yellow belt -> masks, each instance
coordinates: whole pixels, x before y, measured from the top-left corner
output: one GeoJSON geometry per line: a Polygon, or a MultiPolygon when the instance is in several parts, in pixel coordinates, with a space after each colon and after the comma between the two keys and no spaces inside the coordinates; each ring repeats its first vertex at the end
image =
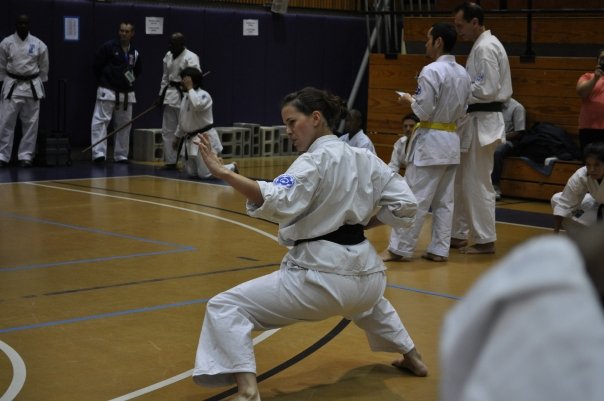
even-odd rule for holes
{"type": "Polygon", "coordinates": [[[421,121],[423,122],[419,122],[415,125],[414,129],[421,128],[433,129],[438,130],[455,132],[456,130],[456,124],[454,123],[443,123],[433,122],[421,121]]]}

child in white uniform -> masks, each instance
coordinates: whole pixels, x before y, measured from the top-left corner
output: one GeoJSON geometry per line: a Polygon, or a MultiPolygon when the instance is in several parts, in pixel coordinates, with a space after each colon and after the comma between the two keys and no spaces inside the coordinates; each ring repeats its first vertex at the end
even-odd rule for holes
{"type": "MultiPolygon", "coordinates": [[[[184,69],[181,73],[181,84],[185,93],[180,107],[179,122],[175,134],[176,139],[173,145],[176,149],[179,140],[184,141],[183,148],[183,155],[186,173],[191,177],[197,177],[205,179],[213,177],[211,173],[206,166],[198,151],[198,145],[193,140],[197,133],[207,132],[211,141],[211,146],[214,153],[218,155],[222,152],[223,148],[216,130],[211,128],[213,124],[212,99],[209,93],[202,89],[203,76],[200,69],[190,67],[184,69]]],[[[234,162],[224,166],[231,171],[237,172],[237,166],[234,162]]]]}
{"type": "Polygon", "coordinates": [[[553,195],[551,202],[555,219],[554,231],[558,233],[561,228],[572,230],[582,226],[590,226],[602,219],[602,203],[604,203],[604,186],[602,182],[604,175],[604,142],[593,142],[585,147],[584,152],[585,165],[577,170],[568,181],[563,191],[553,195]]]}

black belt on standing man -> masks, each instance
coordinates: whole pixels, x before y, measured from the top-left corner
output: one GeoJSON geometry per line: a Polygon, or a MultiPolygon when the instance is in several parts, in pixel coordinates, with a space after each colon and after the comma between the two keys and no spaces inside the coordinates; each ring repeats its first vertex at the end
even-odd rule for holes
{"type": "Polygon", "coordinates": [[[26,75],[19,75],[8,72],[7,71],[7,75],[11,78],[15,79],[7,95],[6,99],[11,99],[14,90],[18,82],[25,82],[29,81],[32,93],[32,95],[35,100],[39,100],[35,87],[33,80],[39,76],[39,74],[35,74],[24,76],[26,75]]]}
{"type": "Polygon", "coordinates": [[[495,112],[502,112],[503,108],[503,103],[501,102],[492,102],[488,103],[481,103],[469,104],[467,110],[468,114],[469,113],[480,111],[495,112]]]}

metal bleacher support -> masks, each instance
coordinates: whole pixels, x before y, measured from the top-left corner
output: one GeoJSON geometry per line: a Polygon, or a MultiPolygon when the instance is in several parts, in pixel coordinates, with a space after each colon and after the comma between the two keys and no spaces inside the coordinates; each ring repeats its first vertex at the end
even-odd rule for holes
{"type": "Polygon", "coordinates": [[[163,159],[163,141],[161,128],[145,128],[143,129],[135,129],[133,136],[133,159],[137,161],[155,161],[163,159]]]}

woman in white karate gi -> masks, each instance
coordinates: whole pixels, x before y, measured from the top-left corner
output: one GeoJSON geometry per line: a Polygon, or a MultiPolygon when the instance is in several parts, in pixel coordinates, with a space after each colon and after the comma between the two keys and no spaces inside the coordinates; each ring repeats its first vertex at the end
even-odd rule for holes
{"type": "Polygon", "coordinates": [[[563,191],[553,195],[551,202],[555,219],[554,231],[558,233],[561,228],[569,231],[584,226],[590,226],[602,219],[604,198],[604,186],[602,182],[604,175],[604,142],[593,142],[585,147],[584,154],[585,165],[577,170],[569,179],[563,191]]]}
{"type": "Polygon", "coordinates": [[[397,227],[411,226],[417,207],[415,198],[404,180],[368,150],[349,146],[333,135],[331,129],[346,111],[340,98],[314,88],[305,88],[284,98],[281,113],[288,134],[297,150],[305,152],[297,158],[287,171],[272,182],[254,181],[230,171],[222,165],[211,149],[211,142],[206,135],[201,135],[199,149],[206,164],[214,176],[225,181],[247,197],[247,210],[249,215],[279,223],[279,243],[292,247],[285,256],[278,271],[241,284],[212,298],[208,303],[199,342],[193,377],[198,384],[212,386],[238,384],[238,393],[235,400],[259,400],[254,352],[251,334],[252,330],[267,330],[303,321],[316,321],[339,315],[350,319],[366,332],[371,350],[402,353],[392,364],[396,367],[409,370],[417,376],[427,376],[427,369],[397,313],[383,294],[386,284],[386,268],[370,242],[364,238],[363,229],[384,223],[397,227]],[[376,206],[380,211],[373,216],[376,206]]]}

